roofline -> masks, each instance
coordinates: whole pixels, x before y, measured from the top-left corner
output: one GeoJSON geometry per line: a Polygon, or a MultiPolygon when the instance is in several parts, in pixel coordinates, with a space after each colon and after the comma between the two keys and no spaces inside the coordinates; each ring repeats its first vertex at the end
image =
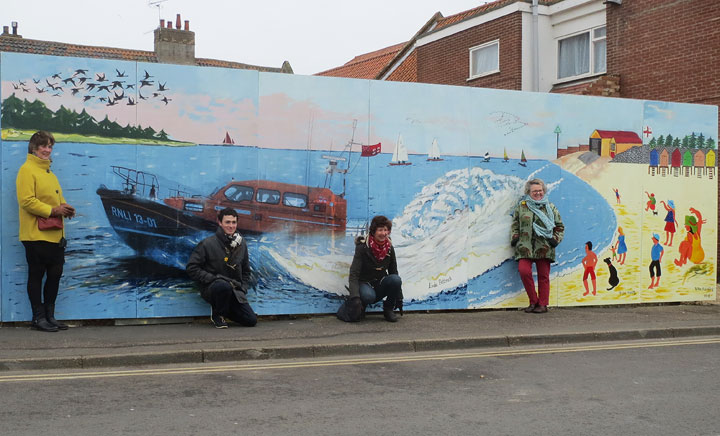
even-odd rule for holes
{"type": "Polygon", "coordinates": [[[320,76],[330,72],[336,71],[347,67],[351,67],[372,61],[380,57],[386,56],[389,53],[380,53],[393,47],[403,45],[398,50],[402,50],[407,42],[403,42],[390,45],[370,52],[355,56],[355,57],[344,64],[339,66],[333,67],[329,69],[315,73],[312,75],[320,76]],[[374,53],[376,54],[372,56],[359,61],[353,62],[356,59],[361,56],[367,56],[374,53]]]}
{"type": "MultiPolygon", "coordinates": [[[[103,46],[95,46],[54,41],[32,39],[10,35],[0,34],[0,52],[28,54],[51,56],[89,58],[120,60],[131,62],[164,63],[158,61],[157,54],[153,51],[103,46]],[[34,52],[23,50],[14,50],[13,44],[18,42],[41,48],[40,52],[34,52]],[[53,48],[75,51],[88,51],[82,55],[67,55],[52,53],[53,48]],[[129,55],[125,57],[120,53],[129,55]]],[[[204,64],[221,63],[228,64],[225,68],[243,69],[294,74],[290,64],[286,59],[280,67],[272,67],[248,64],[234,61],[206,58],[195,58],[195,66],[202,66],[225,67],[220,65],[202,65],[204,64]]]]}
{"type": "Polygon", "coordinates": [[[375,79],[379,79],[381,80],[387,78],[384,76],[391,74],[414,49],[417,39],[426,32],[430,32],[439,19],[443,18],[443,15],[438,11],[422,26],[388,64],[375,76],[375,79]]]}

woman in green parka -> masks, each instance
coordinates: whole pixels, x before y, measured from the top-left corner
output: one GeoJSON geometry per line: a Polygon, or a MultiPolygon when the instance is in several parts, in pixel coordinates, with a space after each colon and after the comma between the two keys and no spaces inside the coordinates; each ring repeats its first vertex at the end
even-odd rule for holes
{"type": "Polygon", "coordinates": [[[515,251],[514,257],[518,262],[518,268],[521,280],[529,298],[529,306],[524,310],[528,313],[546,313],[549,300],[550,283],[549,276],[551,263],[555,261],[555,247],[562,241],[564,234],[564,226],[557,208],[546,197],[546,184],[540,179],[532,179],[525,184],[525,194],[514,211],[511,229],[511,244],[515,251]],[[538,292],[536,293],[532,270],[532,263],[535,263],[538,277],[538,292]]]}

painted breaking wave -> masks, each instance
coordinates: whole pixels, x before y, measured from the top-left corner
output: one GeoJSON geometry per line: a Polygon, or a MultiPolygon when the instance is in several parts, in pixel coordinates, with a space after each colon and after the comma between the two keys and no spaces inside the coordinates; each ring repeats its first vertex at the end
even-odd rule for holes
{"type": "MultiPolygon", "coordinates": [[[[406,298],[418,299],[466,284],[468,279],[480,275],[509,258],[512,254],[507,244],[510,222],[507,218],[517,202],[525,180],[514,176],[500,175],[481,168],[452,170],[423,188],[393,221],[393,242],[398,252],[398,267],[404,279],[403,290],[406,298]]],[[[330,246],[320,247],[328,238],[308,236],[301,239],[296,236],[286,244],[269,244],[266,249],[280,267],[305,284],[332,293],[343,294],[354,247],[353,237],[332,241],[330,246]]]]}

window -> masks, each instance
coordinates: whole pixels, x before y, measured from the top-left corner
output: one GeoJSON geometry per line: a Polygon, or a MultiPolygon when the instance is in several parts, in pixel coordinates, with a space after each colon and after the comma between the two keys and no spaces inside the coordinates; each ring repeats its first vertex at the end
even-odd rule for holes
{"type": "Polygon", "coordinates": [[[233,202],[247,201],[251,201],[253,197],[253,188],[248,186],[237,185],[233,185],[224,191],[225,198],[233,202]]]}
{"type": "Polygon", "coordinates": [[[494,73],[499,72],[499,41],[497,40],[476,47],[470,48],[470,79],[487,75],[494,73]]]}
{"type": "Polygon", "coordinates": [[[568,78],[592,74],[602,73],[606,71],[606,28],[603,26],[578,34],[562,39],[558,41],[558,79],[568,78]]]}
{"type": "Polygon", "coordinates": [[[288,192],[283,195],[283,204],[286,206],[302,208],[306,207],[307,203],[307,195],[301,194],[288,192]]]}
{"type": "Polygon", "coordinates": [[[272,204],[278,204],[280,200],[280,192],[276,190],[258,189],[257,192],[256,199],[258,202],[272,204]]]}

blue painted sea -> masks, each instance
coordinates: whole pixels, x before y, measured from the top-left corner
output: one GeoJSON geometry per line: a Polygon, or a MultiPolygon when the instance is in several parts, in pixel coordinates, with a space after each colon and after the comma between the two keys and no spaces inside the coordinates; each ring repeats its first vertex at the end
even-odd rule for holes
{"type": "MultiPolygon", "coordinates": [[[[173,253],[156,253],[149,259],[139,257],[116,236],[107,219],[96,191],[100,185],[120,189],[122,181],[111,172],[112,164],[155,174],[160,182],[159,198],[168,197],[170,190],[178,189],[204,196],[231,180],[262,179],[313,186],[328,186],[336,193],[346,192],[349,226],[363,226],[374,214],[384,214],[394,220],[393,237],[399,259],[400,273],[407,284],[422,274],[462,260],[461,253],[474,252],[484,259],[468,265],[463,277],[432,289],[406,288],[406,308],[419,310],[481,307],[496,304],[522,290],[514,261],[508,260],[507,244],[510,212],[520,196],[522,184],[530,177],[542,178],[550,185],[549,199],[560,209],[566,228],[565,240],[558,248],[558,260],[552,271],[557,274],[577,266],[584,255],[584,242],[591,239],[598,251],[610,244],[616,224],[613,208],[588,184],[550,162],[531,159],[524,168],[512,159],[508,163],[494,157],[489,163],[474,157],[445,156],[443,161],[427,161],[425,156],[411,155],[412,166],[389,166],[390,153],[363,159],[358,153],[213,146],[179,147],[57,143],[53,153],[53,170],[60,180],[67,201],[79,211],[76,218],[67,222],[68,250],[57,310],[62,319],[204,316],[209,310],[182,269],[190,253],[183,248],[173,253]],[[348,174],[327,174],[328,154],[347,158],[339,164],[348,174]],[[448,248],[431,251],[429,244],[448,248]],[[482,253],[493,253],[486,260],[482,253]]],[[[258,314],[324,313],[336,311],[355,244],[353,230],[341,235],[318,234],[306,236],[281,234],[247,235],[256,283],[248,298],[258,314]]],[[[30,315],[25,292],[26,269],[23,248],[17,240],[17,204],[14,192],[16,171],[26,158],[27,142],[3,141],[2,212],[2,321],[28,320],[30,315]]]]}

